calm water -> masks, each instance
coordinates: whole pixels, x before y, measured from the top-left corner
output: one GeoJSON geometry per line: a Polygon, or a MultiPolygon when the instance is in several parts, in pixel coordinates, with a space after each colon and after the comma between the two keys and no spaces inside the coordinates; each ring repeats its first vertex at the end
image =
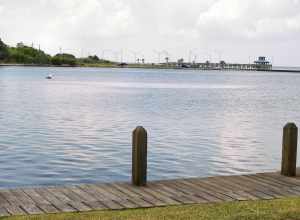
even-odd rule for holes
{"type": "Polygon", "coordinates": [[[131,168],[131,132],[138,125],[142,125],[149,131],[149,179],[161,179],[183,177],[238,174],[280,169],[282,126],[289,121],[293,121],[300,125],[300,75],[284,73],[228,72],[167,70],[66,68],[30,68],[0,67],[0,187],[12,187],[34,185],[69,184],[115,181],[129,181],[131,168]],[[55,80],[46,80],[45,76],[51,72],[55,75],[55,80]]]}

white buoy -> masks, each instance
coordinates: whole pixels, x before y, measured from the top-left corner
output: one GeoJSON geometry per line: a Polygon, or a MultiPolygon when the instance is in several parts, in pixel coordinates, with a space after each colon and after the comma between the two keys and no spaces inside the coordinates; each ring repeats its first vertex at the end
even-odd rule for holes
{"type": "Polygon", "coordinates": [[[53,79],[53,75],[51,74],[50,74],[45,78],[48,79],[53,79]]]}

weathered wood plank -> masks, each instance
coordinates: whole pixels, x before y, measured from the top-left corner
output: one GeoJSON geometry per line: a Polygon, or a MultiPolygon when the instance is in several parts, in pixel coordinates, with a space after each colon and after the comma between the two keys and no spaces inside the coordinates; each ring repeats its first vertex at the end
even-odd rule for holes
{"type": "Polygon", "coordinates": [[[4,208],[2,207],[0,207],[0,217],[6,216],[10,216],[9,212],[4,208]]]}
{"type": "Polygon", "coordinates": [[[152,205],[139,197],[131,195],[133,194],[132,193],[124,188],[118,186],[112,185],[114,184],[109,184],[108,189],[114,194],[119,196],[128,201],[132,202],[135,206],[135,208],[142,207],[151,207],[152,205]]]}
{"type": "Polygon", "coordinates": [[[48,214],[58,213],[60,212],[57,208],[50,204],[46,204],[42,203],[44,204],[37,204],[38,207],[44,212],[48,214]]]}
{"type": "Polygon", "coordinates": [[[89,207],[82,202],[80,197],[76,196],[73,192],[63,187],[49,187],[47,190],[49,191],[61,201],[69,205],[79,211],[89,211],[93,209],[89,207]]]}
{"type": "Polygon", "coordinates": [[[154,187],[146,186],[148,187],[143,187],[141,190],[141,191],[146,192],[156,198],[162,201],[163,205],[161,206],[171,205],[175,205],[180,204],[179,202],[171,198],[171,197],[164,194],[158,191],[156,191],[154,187]]]}
{"type": "Polygon", "coordinates": [[[50,191],[46,190],[46,188],[39,188],[35,189],[35,191],[40,194],[43,198],[50,202],[51,204],[52,205],[60,211],[63,212],[71,212],[78,211],[69,205],[63,202],[54,196],[50,191]]]}
{"type": "MultiPolygon", "coordinates": [[[[210,195],[219,199],[222,201],[233,201],[234,199],[229,196],[225,194],[223,190],[210,185],[203,181],[196,180],[192,179],[194,180],[185,180],[192,183],[202,188],[206,191],[206,193],[210,194],[210,195]]],[[[216,202],[218,202],[217,200],[216,202]]]]}
{"type": "Polygon", "coordinates": [[[193,197],[198,203],[211,202],[219,202],[221,201],[219,198],[212,196],[206,192],[197,187],[197,186],[183,180],[179,180],[175,182],[176,187],[180,187],[178,188],[184,189],[185,192],[188,193],[193,196],[193,197]]]}
{"type": "Polygon", "coordinates": [[[94,202],[85,202],[86,204],[94,210],[96,211],[101,210],[107,210],[108,208],[102,203],[98,201],[94,202]]]}
{"type": "MultiPolygon", "coordinates": [[[[9,204],[14,205],[18,205],[22,204],[20,200],[9,190],[1,190],[1,194],[9,204]]],[[[7,204],[6,202],[5,204],[7,204]]]]}
{"type": "Polygon", "coordinates": [[[221,199],[216,195],[209,190],[206,189],[200,186],[188,181],[189,180],[181,180],[179,181],[183,183],[194,190],[194,193],[198,195],[203,198],[209,202],[215,203],[213,202],[219,202],[224,201],[221,199]]]}
{"type": "Polygon", "coordinates": [[[23,215],[27,213],[17,205],[4,205],[3,208],[4,208],[12,215],[23,215]]]}
{"type": "Polygon", "coordinates": [[[262,173],[255,174],[232,176],[200,178],[193,178],[148,182],[147,186],[143,187],[138,187],[128,183],[96,184],[86,184],[75,186],[69,186],[15,189],[7,190],[0,190],[0,216],[16,215],[50,213],[114,209],[118,210],[128,208],[151,207],[172,205],[230,201],[237,201],[280,198],[294,196],[300,196],[300,179],[282,176],[277,173],[262,173]]]}
{"type": "Polygon", "coordinates": [[[0,203],[1,207],[3,205],[8,205],[9,203],[2,194],[0,189],[0,203]]]}
{"type": "Polygon", "coordinates": [[[33,200],[29,197],[20,189],[16,189],[14,190],[2,190],[1,192],[4,197],[11,205],[21,207],[26,213],[31,214],[40,214],[44,213],[42,210],[37,207],[33,200]]]}
{"type": "Polygon", "coordinates": [[[241,176],[241,178],[245,178],[245,180],[249,180],[248,181],[261,186],[264,187],[264,190],[260,190],[263,192],[267,194],[271,195],[276,198],[281,198],[287,196],[291,196],[292,194],[284,189],[282,188],[275,187],[264,182],[252,176],[251,177],[247,176],[241,176]]]}
{"type": "Polygon", "coordinates": [[[279,184],[285,187],[291,187],[295,185],[290,183],[280,180],[282,179],[271,177],[273,176],[269,176],[262,174],[257,174],[258,177],[274,182],[279,184]]]}
{"type": "Polygon", "coordinates": [[[279,183],[276,181],[271,180],[258,175],[246,175],[244,176],[249,176],[249,177],[257,180],[270,186],[273,187],[280,189],[282,188],[286,188],[287,186],[284,184],[279,183]]]}
{"type": "Polygon", "coordinates": [[[155,205],[153,206],[162,206],[166,205],[166,203],[160,199],[159,199],[155,196],[147,191],[144,190],[144,187],[136,187],[129,184],[123,184],[123,187],[125,187],[138,194],[145,200],[151,203],[155,205]]]}
{"type": "Polygon", "coordinates": [[[145,200],[141,198],[141,196],[132,191],[131,191],[125,187],[121,184],[110,184],[121,192],[125,194],[130,198],[135,201],[135,202],[139,204],[139,206],[144,208],[148,207],[152,207],[153,205],[152,203],[148,202],[145,200]]]}
{"type": "MultiPolygon", "coordinates": [[[[98,201],[95,202],[98,202],[99,202],[105,206],[105,207],[113,210],[124,209],[125,207],[121,205],[117,202],[116,202],[112,199],[109,196],[108,198],[107,192],[103,191],[105,192],[103,193],[102,189],[93,185],[80,185],[79,187],[84,191],[88,193],[93,194],[98,201]]],[[[94,202],[87,202],[93,204],[94,202]]]]}
{"type": "Polygon", "coordinates": [[[43,204],[50,205],[51,203],[45,199],[33,189],[28,188],[24,188],[26,189],[23,189],[23,192],[28,196],[37,204],[43,204]]]}
{"type": "MultiPolygon", "coordinates": [[[[180,204],[189,204],[187,203],[191,202],[187,196],[181,192],[176,191],[174,190],[162,183],[154,183],[154,188],[155,186],[156,191],[170,197],[171,198],[176,201],[180,204]]],[[[151,183],[147,184],[150,186],[153,184],[151,183]]]]}

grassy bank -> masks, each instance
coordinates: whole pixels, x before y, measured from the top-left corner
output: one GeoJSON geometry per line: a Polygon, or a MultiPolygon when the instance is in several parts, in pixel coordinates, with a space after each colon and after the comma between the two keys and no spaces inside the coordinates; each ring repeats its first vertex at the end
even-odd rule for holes
{"type": "Polygon", "coordinates": [[[300,220],[300,198],[290,198],[286,199],[263,201],[235,202],[228,203],[195,205],[183,206],[175,206],[159,208],[142,209],[119,211],[105,211],[95,212],[79,213],[61,214],[18,217],[5,217],[0,220],[74,220],[95,219],[107,220],[111,219],[118,220],[152,220],[156,219],[171,220],[187,219],[192,220],[204,219],[207,220],[230,220],[245,219],[250,220],[254,219],[279,220],[300,220]]]}

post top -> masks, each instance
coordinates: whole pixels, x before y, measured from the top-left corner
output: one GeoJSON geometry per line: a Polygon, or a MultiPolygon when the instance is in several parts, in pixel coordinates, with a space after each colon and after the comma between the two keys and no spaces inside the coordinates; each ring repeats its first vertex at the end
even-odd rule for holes
{"type": "Polygon", "coordinates": [[[147,132],[145,128],[142,126],[137,126],[134,131],[137,132],[145,132],[146,133],[147,132]]]}
{"type": "Polygon", "coordinates": [[[297,128],[296,124],[292,122],[288,122],[284,127],[286,129],[297,129],[297,128]]]}

